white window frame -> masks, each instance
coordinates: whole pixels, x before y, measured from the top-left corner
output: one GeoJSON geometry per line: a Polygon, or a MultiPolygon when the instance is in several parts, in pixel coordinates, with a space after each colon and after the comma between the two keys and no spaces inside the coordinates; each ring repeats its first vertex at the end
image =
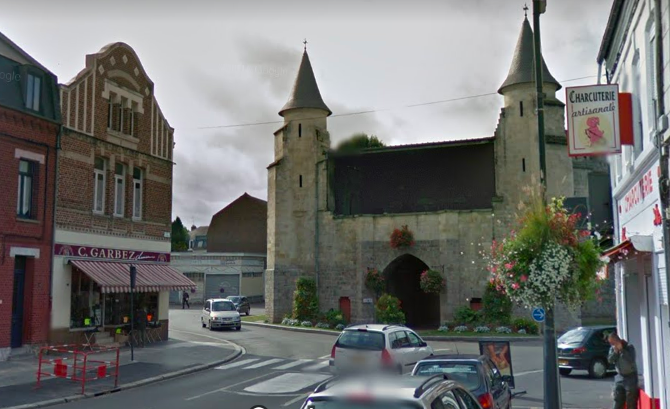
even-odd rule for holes
{"type": "Polygon", "coordinates": [[[93,212],[97,214],[104,214],[105,209],[106,191],[105,193],[106,181],[106,177],[105,173],[106,169],[106,162],[103,158],[103,170],[101,170],[94,168],[94,195],[93,212]],[[99,189],[98,178],[101,174],[102,180],[101,193],[102,197],[101,204],[102,202],[101,209],[97,209],[96,207],[98,200],[99,189]]]}
{"type": "Polygon", "coordinates": [[[140,179],[135,178],[133,169],[133,205],[132,216],[133,220],[142,220],[143,188],[143,172],[140,168],[140,179]],[[139,183],[139,193],[138,195],[136,187],[139,183]],[[139,207],[139,214],[135,212],[139,207]],[[139,206],[137,205],[139,201],[139,206]]]}
{"type": "Polygon", "coordinates": [[[114,216],[120,217],[124,217],[125,199],[125,167],[124,165],[122,175],[117,174],[115,168],[114,183],[114,216]],[[121,189],[120,196],[121,196],[120,203],[120,209],[118,208],[119,202],[119,196],[118,185],[119,181],[121,185],[121,189]]]}
{"type": "Polygon", "coordinates": [[[35,111],[39,111],[40,107],[41,91],[41,77],[31,74],[27,74],[26,100],[26,106],[27,108],[35,111]]]}

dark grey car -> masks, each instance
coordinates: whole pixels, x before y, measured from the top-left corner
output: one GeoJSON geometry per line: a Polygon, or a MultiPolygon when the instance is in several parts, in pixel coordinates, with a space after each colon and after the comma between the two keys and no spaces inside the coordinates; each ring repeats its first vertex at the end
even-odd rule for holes
{"type": "Polygon", "coordinates": [[[235,305],[237,311],[241,314],[245,313],[248,316],[250,313],[250,304],[248,301],[247,297],[243,296],[228,296],[227,299],[232,301],[235,305]]]}

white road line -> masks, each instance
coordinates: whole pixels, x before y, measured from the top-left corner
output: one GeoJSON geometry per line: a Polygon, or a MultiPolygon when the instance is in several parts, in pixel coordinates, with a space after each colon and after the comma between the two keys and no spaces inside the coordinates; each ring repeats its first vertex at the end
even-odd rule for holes
{"type": "Polygon", "coordinates": [[[265,361],[260,361],[262,362],[243,368],[244,369],[254,369],[273,364],[284,361],[284,359],[272,359],[265,361]]]}
{"type": "Polygon", "coordinates": [[[305,400],[310,394],[311,393],[306,393],[308,394],[301,395],[281,405],[284,407],[290,406],[295,403],[305,400]]]}
{"type": "Polygon", "coordinates": [[[328,365],[329,363],[329,361],[322,361],[314,365],[304,368],[304,370],[309,371],[314,371],[319,370],[328,365]]]}
{"type": "MultiPolygon", "coordinates": [[[[245,348],[230,341],[216,337],[199,333],[192,332],[179,330],[170,328],[168,332],[179,332],[187,334],[195,335],[201,337],[213,339],[221,343],[229,345],[235,349],[241,351],[241,354],[244,355],[247,353],[245,348]]],[[[175,336],[174,338],[182,341],[189,342],[188,340],[181,339],[175,336]]],[[[169,336],[171,338],[173,337],[169,336]]]]}
{"type": "Polygon", "coordinates": [[[255,384],[245,388],[244,391],[259,393],[267,395],[296,392],[300,391],[310,386],[323,381],[332,377],[332,375],[320,374],[290,373],[286,373],[281,375],[255,384]]]}
{"type": "Polygon", "coordinates": [[[290,368],[304,364],[310,363],[314,361],[311,359],[303,359],[292,362],[273,368],[271,369],[282,370],[288,369],[290,368]]]}
{"type": "Polygon", "coordinates": [[[529,371],[517,373],[514,374],[515,378],[517,376],[521,376],[531,374],[543,372],[543,370],[536,370],[532,371],[529,371]]]}
{"type": "Polygon", "coordinates": [[[443,349],[436,349],[432,350],[435,352],[440,351],[451,351],[451,349],[447,348],[443,349]]]}
{"type": "Polygon", "coordinates": [[[251,382],[258,379],[269,376],[267,373],[256,377],[245,380],[241,382],[211,391],[198,395],[193,396],[185,399],[187,401],[193,400],[218,392],[222,392],[237,393],[233,391],[228,391],[227,389],[236,387],[242,384],[251,382]]]}
{"type": "Polygon", "coordinates": [[[227,364],[222,365],[215,368],[221,370],[240,366],[248,364],[260,360],[255,358],[253,359],[247,359],[239,361],[237,361],[227,364]]]}
{"type": "Polygon", "coordinates": [[[331,356],[329,353],[328,355],[324,355],[324,356],[317,358],[319,359],[323,359],[330,358],[331,356]]]}

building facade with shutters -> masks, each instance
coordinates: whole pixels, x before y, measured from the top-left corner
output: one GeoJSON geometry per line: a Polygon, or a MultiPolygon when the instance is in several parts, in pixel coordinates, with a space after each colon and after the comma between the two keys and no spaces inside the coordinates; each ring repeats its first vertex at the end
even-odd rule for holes
{"type": "Polygon", "coordinates": [[[623,145],[621,154],[613,156],[610,162],[616,245],[605,253],[609,258],[608,273],[615,278],[616,287],[617,326],[619,334],[636,348],[638,369],[641,380],[641,408],[670,408],[669,386],[670,372],[670,312],[668,308],[668,277],[666,273],[666,256],[664,249],[663,224],[667,217],[662,211],[662,200],[668,200],[667,181],[663,182],[662,161],[668,161],[668,156],[659,154],[658,143],[669,139],[668,117],[670,113],[669,73],[670,55],[668,47],[669,1],[642,0],[638,1],[614,0],[597,59],[608,83],[619,85],[619,92],[631,95],[633,145],[623,145]]]}
{"type": "Polygon", "coordinates": [[[104,329],[97,337],[103,338],[128,322],[130,313],[129,298],[129,269],[132,264],[137,268],[137,304],[162,325],[162,333],[167,336],[169,296],[170,291],[194,288],[194,283],[169,267],[170,247],[174,131],[165,117],[154,95],[154,85],[133,49],[125,43],[113,43],[86,57],[86,67],[73,79],[60,87],[64,130],[59,158],[53,288],[53,312],[51,322],[51,339],[55,342],[70,342],[82,339],[81,335],[94,329],[104,329]]]}
{"type": "Polygon", "coordinates": [[[57,77],[0,32],[0,185],[2,189],[0,196],[0,361],[7,359],[12,349],[41,344],[47,341],[50,310],[50,277],[51,273],[56,165],[56,152],[61,123],[57,77]]]}

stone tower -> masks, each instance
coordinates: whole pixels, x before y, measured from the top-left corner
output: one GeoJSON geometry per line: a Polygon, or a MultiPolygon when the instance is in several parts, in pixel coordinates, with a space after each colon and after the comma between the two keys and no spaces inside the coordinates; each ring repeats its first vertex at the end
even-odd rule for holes
{"type": "Polygon", "coordinates": [[[316,225],[317,206],[322,209],[326,202],[325,193],[319,197],[319,191],[326,189],[325,172],[319,170],[325,167],[326,153],[330,146],[330,139],[327,130],[327,119],[332,113],[323,100],[317,85],[308,55],[305,49],[292,91],[287,102],[278,114],[284,118],[284,125],[274,133],[274,162],[268,166],[268,203],[266,293],[266,312],[271,322],[278,322],[291,311],[295,280],[301,276],[315,276],[316,225]]]}
{"type": "MultiPolygon", "coordinates": [[[[524,197],[522,187],[533,181],[540,183],[539,146],[537,126],[537,101],[536,96],[533,31],[526,17],[523,22],[508,75],[498,91],[504,98],[504,107],[502,108],[496,133],[496,187],[498,196],[502,198],[504,210],[513,210],[524,197]]],[[[564,112],[564,104],[556,98],[556,92],[562,87],[551,74],[543,60],[543,91],[545,95],[545,135],[547,178],[547,185],[549,196],[563,196],[570,197],[574,195],[572,161],[567,154],[564,112]]]]}

